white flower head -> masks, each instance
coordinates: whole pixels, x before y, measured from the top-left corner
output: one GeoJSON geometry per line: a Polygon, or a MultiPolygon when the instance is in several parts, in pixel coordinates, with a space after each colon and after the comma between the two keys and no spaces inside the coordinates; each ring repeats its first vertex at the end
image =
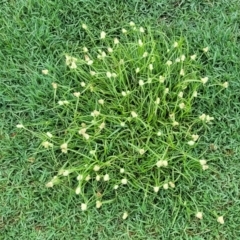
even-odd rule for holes
{"type": "Polygon", "coordinates": [[[47,75],[48,75],[49,71],[50,70],[44,69],[42,70],[42,74],[47,75]]]}
{"type": "Polygon", "coordinates": [[[63,176],[68,176],[70,173],[70,171],[68,170],[64,170],[62,173],[63,176]]]}
{"type": "Polygon", "coordinates": [[[42,144],[44,148],[54,147],[53,146],[53,144],[47,141],[44,141],[42,144]]]}
{"type": "Polygon", "coordinates": [[[65,153],[67,153],[68,149],[68,143],[63,143],[60,147],[62,152],[65,153]]]}
{"type": "Polygon", "coordinates": [[[89,176],[88,174],[85,179],[85,181],[87,181],[88,182],[91,178],[90,174],[89,176]]]}
{"type": "Polygon", "coordinates": [[[225,82],[221,85],[225,88],[228,88],[229,84],[228,82],[225,82]]]}
{"type": "Polygon", "coordinates": [[[72,62],[70,66],[69,67],[69,68],[74,69],[78,68],[77,67],[76,62],[72,62]]]}
{"type": "Polygon", "coordinates": [[[95,109],[92,113],[91,111],[91,116],[96,117],[100,115],[100,112],[96,110],[95,109]]]}
{"type": "Polygon", "coordinates": [[[195,60],[197,56],[195,53],[194,55],[192,55],[190,56],[191,60],[195,60]]]}
{"type": "Polygon", "coordinates": [[[201,220],[203,217],[203,213],[201,212],[197,212],[195,216],[197,216],[195,217],[201,220]]]}
{"type": "Polygon", "coordinates": [[[80,84],[83,88],[84,86],[85,88],[86,84],[85,82],[81,82],[80,84]]]}
{"type": "Polygon", "coordinates": [[[139,80],[139,85],[142,86],[144,85],[144,81],[143,80],[139,80]]]}
{"type": "Polygon", "coordinates": [[[156,165],[158,168],[161,167],[167,167],[168,165],[168,161],[166,160],[160,160],[158,161],[157,161],[156,165]]]}
{"type": "Polygon", "coordinates": [[[83,52],[86,53],[88,52],[88,48],[87,47],[83,47],[83,52]]]}
{"type": "Polygon", "coordinates": [[[118,38],[114,38],[114,43],[115,45],[119,44],[119,39],[118,38]]]}
{"type": "Polygon", "coordinates": [[[157,133],[157,136],[161,136],[162,134],[161,130],[160,132],[159,130],[157,133]]]}
{"type": "Polygon", "coordinates": [[[80,97],[80,92],[74,92],[73,95],[78,98],[80,97]]]}
{"type": "Polygon", "coordinates": [[[83,23],[82,26],[82,28],[86,30],[87,29],[87,25],[83,23]]]}
{"type": "Polygon", "coordinates": [[[107,48],[109,49],[107,49],[109,53],[112,53],[113,51],[114,50],[110,47],[107,48]]]}
{"type": "Polygon", "coordinates": [[[120,173],[124,173],[125,171],[124,167],[123,169],[122,167],[120,170],[120,173]]]}
{"type": "Polygon", "coordinates": [[[77,180],[80,181],[83,179],[83,175],[79,174],[77,177],[77,180]]]}
{"type": "Polygon", "coordinates": [[[72,63],[77,61],[77,58],[67,55],[65,55],[66,59],[66,65],[68,66],[72,64],[72,63]]]}
{"type": "Polygon", "coordinates": [[[181,69],[180,71],[180,75],[183,76],[185,75],[184,69],[181,69]]]}
{"type": "Polygon", "coordinates": [[[135,24],[132,20],[129,24],[131,26],[135,26],[135,24]]]}
{"type": "Polygon", "coordinates": [[[99,127],[100,130],[104,129],[106,125],[104,121],[103,123],[100,124],[99,127]]]}
{"type": "Polygon", "coordinates": [[[165,88],[164,92],[165,94],[169,93],[169,88],[165,88]]]}
{"type": "Polygon", "coordinates": [[[87,62],[91,60],[90,59],[88,55],[83,56],[85,57],[85,61],[87,62]]]}
{"type": "Polygon", "coordinates": [[[24,125],[22,124],[17,124],[16,127],[19,128],[24,128],[24,125]]]}
{"type": "Polygon", "coordinates": [[[178,42],[175,41],[173,45],[174,48],[177,48],[178,46],[178,42]]]}
{"type": "Polygon", "coordinates": [[[50,138],[54,137],[53,136],[50,132],[47,132],[46,135],[50,138]]]}
{"type": "Polygon", "coordinates": [[[143,54],[143,58],[146,58],[148,56],[148,52],[144,52],[143,54]]]}
{"type": "Polygon", "coordinates": [[[100,181],[101,177],[102,176],[98,175],[96,177],[96,181],[100,181]]]}
{"type": "Polygon", "coordinates": [[[100,35],[101,40],[102,39],[105,39],[106,35],[106,34],[103,30],[100,35]]]}
{"type": "Polygon", "coordinates": [[[89,153],[91,155],[95,155],[96,154],[96,150],[90,150],[89,153]]]}
{"type": "Polygon", "coordinates": [[[105,181],[109,181],[110,179],[109,174],[105,174],[103,177],[104,182],[105,181]]]}
{"type": "Polygon", "coordinates": [[[106,76],[109,78],[113,77],[111,76],[113,75],[109,72],[106,72],[106,76]]]}
{"type": "Polygon", "coordinates": [[[99,171],[100,170],[100,166],[99,165],[95,165],[93,169],[95,172],[99,171]]]}
{"type": "Polygon", "coordinates": [[[152,83],[152,78],[148,78],[147,83],[150,83],[148,84],[152,83]]]}
{"type": "Polygon", "coordinates": [[[175,61],[176,63],[177,61],[177,63],[181,61],[180,58],[176,58],[175,61]]]}
{"type": "Polygon", "coordinates": [[[184,103],[180,103],[179,106],[180,109],[184,109],[185,108],[185,104],[184,103]]]}
{"type": "Polygon", "coordinates": [[[105,58],[106,56],[106,55],[105,51],[102,51],[101,54],[101,58],[105,58]]]}
{"type": "Polygon", "coordinates": [[[138,73],[140,72],[140,68],[139,67],[135,69],[135,72],[138,73]]]}
{"type": "Polygon", "coordinates": [[[93,60],[91,60],[87,61],[88,66],[89,65],[92,65],[93,64],[93,60]]]}
{"type": "Polygon", "coordinates": [[[140,27],[139,30],[141,33],[144,33],[145,31],[143,27],[140,27]]]}
{"type": "Polygon", "coordinates": [[[209,166],[207,165],[202,165],[202,168],[205,172],[205,170],[209,169],[209,166]]]}
{"type": "Polygon", "coordinates": [[[160,98],[158,97],[155,102],[155,104],[158,104],[156,105],[160,104],[160,98]]]}
{"type": "Polygon", "coordinates": [[[207,164],[207,161],[205,159],[201,159],[200,161],[199,159],[199,162],[202,166],[207,164]]]}
{"type": "Polygon", "coordinates": [[[85,139],[88,140],[90,138],[89,134],[85,133],[83,134],[82,134],[85,139]]]}
{"type": "Polygon", "coordinates": [[[44,185],[48,188],[52,188],[54,185],[55,184],[51,181],[45,184],[47,185],[44,185]]]}
{"type": "Polygon", "coordinates": [[[87,204],[83,203],[81,205],[81,209],[82,211],[86,211],[87,209],[87,204]]]}
{"type": "Polygon", "coordinates": [[[167,67],[168,66],[172,65],[172,61],[168,60],[166,63],[167,67]]]}
{"type": "Polygon", "coordinates": [[[153,69],[153,64],[149,64],[149,70],[152,71],[153,69]]]}
{"type": "Polygon", "coordinates": [[[96,72],[94,71],[90,71],[90,75],[92,76],[96,75],[96,72]]]}
{"type": "Polygon", "coordinates": [[[116,73],[112,73],[112,77],[115,78],[117,77],[117,74],[116,73]]]}
{"type": "Polygon", "coordinates": [[[121,122],[120,125],[121,127],[125,127],[126,123],[125,125],[125,122],[121,122]]]}
{"type": "Polygon", "coordinates": [[[203,114],[199,116],[199,118],[200,120],[205,121],[206,119],[206,114],[203,114]]]}
{"type": "Polygon", "coordinates": [[[209,47],[205,47],[204,49],[203,47],[203,52],[205,52],[205,53],[209,51],[209,47]]]}
{"type": "Polygon", "coordinates": [[[99,104],[103,105],[104,104],[104,100],[103,99],[99,99],[98,102],[99,104]]]}
{"type": "Polygon", "coordinates": [[[126,213],[125,211],[122,217],[123,220],[127,219],[128,215],[127,211],[126,213]]]}
{"type": "Polygon", "coordinates": [[[126,34],[127,32],[127,30],[123,28],[122,31],[122,33],[126,34]]]}
{"type": "Polygon", "coordinates": [[[183,98],[183,92],[182,91],[178,93],[178,97],[181,98],[183,98]]]}
{"type": "Polygon", "coordinates": [[[140,47],[143,46],[143,43],[141,39],[139,39],[138,42],[138,44],[140,47]]]}
{"type": "Polygon", "coordinates": [[[197,141],[199,137],[199,135],[195,134],[194,134],[190,137],[192,137],[193,141],[197,141]]]}
{"type": "Polygon", "coordinates": [[[126,178],[125,178],[121,180],[121,183],[124,185],[126,185],[128,182],[126,178]]]}
{"type": "Polygon", "coordinates": [[[170,181],[169,184],[171,188],[175,188],[175,184],[174,183],[170,181]]]}
{"type": "Polygon", "coordinates": [[[116,190],[120,187],[118,185],[114,185],[113,189],[114,187],[114,190],[116,190]]]}
{"type": "Polygon", "coordinates": [[[96,202],[96,208],[100,208],[102,206],[102,202],[98,200],[96,202]]]}
{"type": "Polygon", "coordinates": [[[154,192],[158,193],[157,192],[159,191],[160,187],[158,186],[154,186],[156,187],[153,187],[154,192]]]}
{"type": "Polygon", "coordinates": [[[86,133],[87,128],[83,127],[85,128],[80,129],[78,133],[82,135],[86,133]]]}
{"type": "Polygon", "coordinates": [[[145,150],[143,149],[139,149],[140,156],[141,154],[142,156],[145,152],[145,150]]]}
{"type": "Polygon", "coordinates": [[[217,222],[221,224],[224,224],[224,220],[223,216],[220,216],[217,218],[217,222]]]}
{"type": "Polygon", "coordinates": [[[80,186],[78,186],[75,191],[76,194],[79,195],[81,191],[81,190],[80,186]]]}
{"type": "Polygon", "coordinates": [[[198,94],[197,91],[194,91],[193,93],[193,97],[197,97],[198,94]]]}
{"type": "Polygon", "coordinates": [[[138,116],[138,114],[134,111],[132,111],[131,114],[133,118],[139,117],[138,116]]]}
{"type": "Polygon", "coordinates": [[[169,187],[168,183],[164,183],[163,185],[163,189],[167,190],[169,187]]]}
{"type": "Polygon", "coordinates": [[[125,91],[123,91],[121,92],[122,96],[125,96],[123,97],[127,96],[127,93],[125,91]]]}
{"type": "Polygon", "coordinates": [[[176,121],[173,121],[172,125],[174,126],[178,126],[180,124],[176,121]]]}
{"type": "Polygon", "coordinates": [[[210,117],[208,114],[206,117],[206,121],[207,123],[211,121],[212,120],[214,120],[214,117],[210,117]]]}
{"type": "Polygon", "coordinates": [[[63,102],[63,105],[65,105],[69,104],[69,101],[65,100],[61,102],[63,102]]]}
{"type": "Polygon", "coordinates": [[[165,77],[161,75],[160,77],[159,75],[159,81],[160,83],[164,83],[165,79],[165,77]]]}
{"type": "Polygon", "coordinates": [[[188,140],[188,145],[192,146],[196,143],[192,140],[190,140],[189,142],[188,140]]]}
{"type": "Polygon", "coordinates": [[[208,77],[203,77],[202,79],[201,77],[201,82],[204,84],[206,84],[208,80],[208,77]]]}
{"type": "Polygon", "coordinates": [[[212,120],[214,120],[214,117],[210,117],[209,115],[203,114],[200,116],[199,115],[199,119],[201,119],[201,120],[206,122],[207,123],[208,123],[212,120]]]}
{"type": "Polygon", "coordinates": [[[181,55],[180,58],[181,61],[184,61],[186,59],[185,55],[181,55]]]}
{"type": "Polygon", "coordinates": [[[58,87],[57,83],[53,82],[52,85],[53,89],[57,89],[57,85],[58,87]]]}

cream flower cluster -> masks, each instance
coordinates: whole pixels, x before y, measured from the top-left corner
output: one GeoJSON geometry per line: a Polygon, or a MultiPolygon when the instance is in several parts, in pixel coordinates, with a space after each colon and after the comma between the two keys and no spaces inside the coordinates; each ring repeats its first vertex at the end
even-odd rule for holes
{"type": "Polygon", "coordinates": [[[76,61],[77,63],[77,58],[67,55],[65,55],[66,59],[66,65],[70,67],[68,68],[75,69],[77,68],[76,61]]]}

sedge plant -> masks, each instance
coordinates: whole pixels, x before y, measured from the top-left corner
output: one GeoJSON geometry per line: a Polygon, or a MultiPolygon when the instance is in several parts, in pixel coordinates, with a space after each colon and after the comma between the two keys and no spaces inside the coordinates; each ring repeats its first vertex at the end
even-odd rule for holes
{"type": "MultiPolygon", "coordinates": [[[[81,201],[81,207],[83,211],[87,210],[89,205],[94,204],[96,208],[100,208],[104,203],[114,199],[115,194],[134,191],[141,191],[145,194],[156,194],[160,191],[174,191],[178,186],[179,178],[191,178],[191,174],[207,171],[211,168],[204,153],[194,151],[198,146],[205,128],[209,127],[214,117],[205,112],[196,111],[195,106],[201,92],[210,81],[201,63],[201,58],[208,54],[209,48],[205,47],[195,52],[191,52],[186,40],[182,37],[170,39],[161,31],[139,27],[132,22],[120,30],[117,34],[101,31],[97,39],[86,24],[81,25],[88,40],[80,53],[65,54],[66,73],[70,76],[75,76],[77,80],[73,86],[61,86],[61,80],[52,83],[53,95],[52,110],[55,123],[49,131],[36,134],[41,138],[41,148],[50,152],[57,159],[61,159],[62,166],[46,184],[48,188],[57,188],[59,184],[70,186],[81,201]]],[[[31,127],[27,127],[23,124],[18,124],[17,128],[23,128],[32,132],[31,127]]],[[[216,84],[223,89],[228,87],[228,82],[216,84]]],[[[41,72],[46,75],[50,74],[46,68],[41,72]]],[[[128,214],[124,212],[123,219],[127,218],[128,214]]],[[[197,217],[202,218],[200,212],[197,217]]]]}

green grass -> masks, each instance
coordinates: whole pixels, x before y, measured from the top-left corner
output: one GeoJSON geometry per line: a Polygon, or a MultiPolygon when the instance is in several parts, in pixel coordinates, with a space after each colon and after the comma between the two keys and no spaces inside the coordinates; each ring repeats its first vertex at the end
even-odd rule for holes
{"type": "MultiPolygon", "coordinates": [[[[239,104],[240,88],[239,75],[240,71],[239,34],[240,15],[238,9],[238,1],[161,1],[106,1],[64,1],[60,3],[40,1],[3,1],[0,11],[0,44],[1,48],[0,55],[1,69],[0,74],[1,152],[0,156],[1,168],[0,174],[1,184],[1,235],[0,239],[110,239],[240,239],[239,200],[239,143],[240,117],[239,104]],[[69,88],[77,87],[80,72],[72,73],[65,65],[65,53],[76,56],[81,53],[84,45],[90,46],[90,40],[81,26],[84,21],[89,26],[94,34],[93,38],[99,38],[99,33],[103,30],[115,35],[122,26],[127,26],[130,21],[134,21],[138,26],[150,26],[167,35],[167,39],[178,40],[180,36],[187,40],[185,47],[190,52],[199,51],[209,45],[210,51],[200,59],[201,67],[200,72],[210,77],[206,88],[202,88],[200,100],[195,106],[194,111],[208,114],[216,119],[202,132],[200,141],[192,153],[196,155],[203,153],[211,169],[202,172],[195,169],[186,181],[181,180],[174,190],[165,191],[161,190],[157,194],[149,193],[137,187],[120,189],[117,195],[110,193],[110,202],[105,204],[97,211],[93,200],[86,212],[81,211],[81,198],[74,193],[75,185],[70,182],[49,189],[44,186],[62,167],[66,157],[62,155],[58,158],[43,149],[39,138],[23,130],[16,129],[16,125],[21,122],[35,133],[49,131],[54,128],[66,125],[70,119],[68,114],[59,121],[53,106],[53,91],[51,83],[56,82],[63,86],[61,90],[64,98],[69,88]],[[220,86],[211,87],[212,83],[229,81],[229,88],[220,92],[220,86]],[[224,215],[225,224],[221,225],[215,220],[218,215],[224,215]],[[204,215],[201,221],[195,218],[196,211],[202,211],[204,215]],[[130,214],[124,222],[121,216],[125,210],[130,214]],[[49,69],[50,75],[42,75],[41,69],[49,69]]],[[[90,113],[90,108],[84,110],[90,113]]]]}

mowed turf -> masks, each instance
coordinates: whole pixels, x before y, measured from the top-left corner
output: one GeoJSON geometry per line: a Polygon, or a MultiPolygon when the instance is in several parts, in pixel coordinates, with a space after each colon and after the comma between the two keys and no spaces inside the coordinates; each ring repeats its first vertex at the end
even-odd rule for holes
{"type": "Polygon", "coordinates": [[[0,205],[1,221],[0,225],[1,233],[0,239],[170,239],[240,239],[239,174],[240,106],[239,102],[240,90],[240,53],[238,48],[240,40],[240,22],[239,1],[233,1],[135,1],[64,1],[59,2],[51,1],[2,1],[0,11],[0,59],[1,65],[0,76],[1,150],[0,157],[1,169],[0,174],[1,186],[0,205]],[[62,160],[56,159],[40,147],[41,142],[36,136],[15,127],[20,122],[30,126],[33,132],[46,131],[42,126],[50,126],[56,118],[49,109],[52,105],[53,93],[51,82],[57,82],[71,88],[75,81],[66,71],[65,62],[65,53],[77,55],[88,42],[87,37],[81,26],[83,22],[90,26],[94,36],[98,37],[101,31],[116,31],[127,25],[133,20],[139,26],[149,26],[162,31],[171,39],[183,36],[188,40],[189,49],[194,50],[209,46],[208,58],[203,63],[211,85],[211,78],[220,82],[229,82],[229,89],[219,92],[212,88],[208,88],[200,102],[198,107],[215,118],[214,122],[205,131],[197,150],[204,152],[210,166],[210,170],[197,175],[177,186],[178,190],[174,195],[162,190],[157,194],[145,195],[142,191],[122,192],[114,197],[114,201],[103,205],[100,210],[90,206],[87,212],[82,212],[80,199],[74,192],[63,185],[52,188],[46,188],[45,184],[62,166],[62,160]],[[203,212],[203,219],[199,220],[195,216],[197,211],[203,212]],[[217,216],[224,216],[224,225],[217,222],[217,216]],[[42,69],[49,69],[51,75],[42,75],[42,69]],[[121,219],[125,209],[129,215],[126,220],[121,219]]]}

